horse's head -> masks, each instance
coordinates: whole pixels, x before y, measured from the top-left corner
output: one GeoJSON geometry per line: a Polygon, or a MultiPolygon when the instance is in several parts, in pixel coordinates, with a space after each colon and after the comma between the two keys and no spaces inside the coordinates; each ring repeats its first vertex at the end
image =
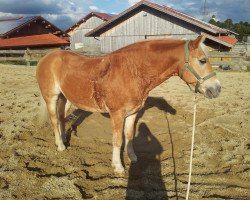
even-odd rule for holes
{"type": "Polygon", "coordinates": [[[195,88],[195,91],[204,94],[205,97],[210,98],[214,98],[218,97],[221,91],[221,86],[219,81],[216,77],[216,76],[215,72],[213,72],[211,64],[209,63],[206,46],[202,43],[205,39],[205,37],[204,36],[200,36],[196,39],[191,41],[187,41],[185,45],[185,62],[184,66],[180,69],[179,75],[188,85],[195,88]]]}

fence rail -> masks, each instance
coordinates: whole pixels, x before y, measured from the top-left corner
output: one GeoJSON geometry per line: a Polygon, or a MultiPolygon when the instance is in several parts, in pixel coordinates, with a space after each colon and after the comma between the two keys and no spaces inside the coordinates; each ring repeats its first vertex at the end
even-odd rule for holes
{"type": "Polygon", "coordinates": [[[49,50],[32,50],[26,49],[28,50],[0,50],[0,61],[5,61],[3,62],[10,61],[21,61],[26,62],[27,65],[30,66],[30,63],[35,61],[39,61],[45,54],[49,52],[49,50]]]}
{"type": "MultiPolygon", "coordinates": [[[[38,61],[45,55],[49,52],[54,51],[50,49],[44,50],[32,50],[26,49],[28,50],[0,50],[0,61],[21,61],[25,62],[29,66],[31,62],[38,61]]],[[[247,55],[243,52],[220,52],[212,51],[211,53],[210,51],[208,56],[211,64],[214,65],[225,65],[223,64],[231,65],[234,63],[241,62],[239,61],[245,60],[246,56],[247,55]]],[[[80,54],[86,54],[86,52],[73,51],[80,54]]]]}

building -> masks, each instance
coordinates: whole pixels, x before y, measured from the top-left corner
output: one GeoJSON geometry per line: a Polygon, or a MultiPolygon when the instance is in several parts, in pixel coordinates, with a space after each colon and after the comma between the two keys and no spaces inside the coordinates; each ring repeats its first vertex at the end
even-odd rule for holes
{"type": "Polygon", "coordinates": [[[70,45],[67,39],[68,35],[63,31],[42,17],[40,16],[30,16],[28,17],[23,17],[4,19],[0,19],[0,49],[35,49],[58,48],[64,48],[70,45]]]}
{"type": "Polygon", "coordinates": [[[67,29],[68,30],[64,31],[70,35],[70,48],[73,50],[79,49],[81,48],[86,49],[93,48],[91,49],[100,48],[100,42],[98,38],[90,37],[85,38],[85,34],[90,31],[97,27],[101,24],[113,18],[110,14],[96,12],[92,12],[82,18],[77,22],[67,29]]]}
{"type": "Polygon", "coordinates": [[[101,44],[101,51],[105,53],[111,52],[130,44],[141,40],[159,38],[193,39],[202,34],[207,34],[207,38],[206,42],[211,50],[229,50],[237,40],[233,36],[237,34],[202,21],[183,13],[168,7],[162,6],[145,0],[139,2],[118,15],[87,33],[85,36],[90,37],[96,37],[100,38],[101,44]]]}

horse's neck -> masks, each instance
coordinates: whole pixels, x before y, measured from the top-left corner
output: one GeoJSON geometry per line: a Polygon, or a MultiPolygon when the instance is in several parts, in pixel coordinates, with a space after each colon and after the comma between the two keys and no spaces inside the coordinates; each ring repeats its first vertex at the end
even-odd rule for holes
{"type": "Polygon", "coordinates": [[[167,52],[159,54],[155,55],[156,54],[149,55],[145,55],[145,57],[147,57],[146,62],[142,64],[144,74],[144,78],[149,80],[149,90],[151,90],[162,83],[166,80],[172,76],[178,75],[178,73],[181,61],[178,59],[178,55],[173,54],[169,56],[167,52]]]}

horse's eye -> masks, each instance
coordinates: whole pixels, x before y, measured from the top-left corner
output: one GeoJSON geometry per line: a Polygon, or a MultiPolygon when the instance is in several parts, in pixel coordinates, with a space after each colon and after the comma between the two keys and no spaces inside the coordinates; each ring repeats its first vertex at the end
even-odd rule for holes
{"type": "Polygon", "coordinates": [[[208,61],[205,59],[206,58],[199,60],[200,64],[204,64],[208,61]]]}

